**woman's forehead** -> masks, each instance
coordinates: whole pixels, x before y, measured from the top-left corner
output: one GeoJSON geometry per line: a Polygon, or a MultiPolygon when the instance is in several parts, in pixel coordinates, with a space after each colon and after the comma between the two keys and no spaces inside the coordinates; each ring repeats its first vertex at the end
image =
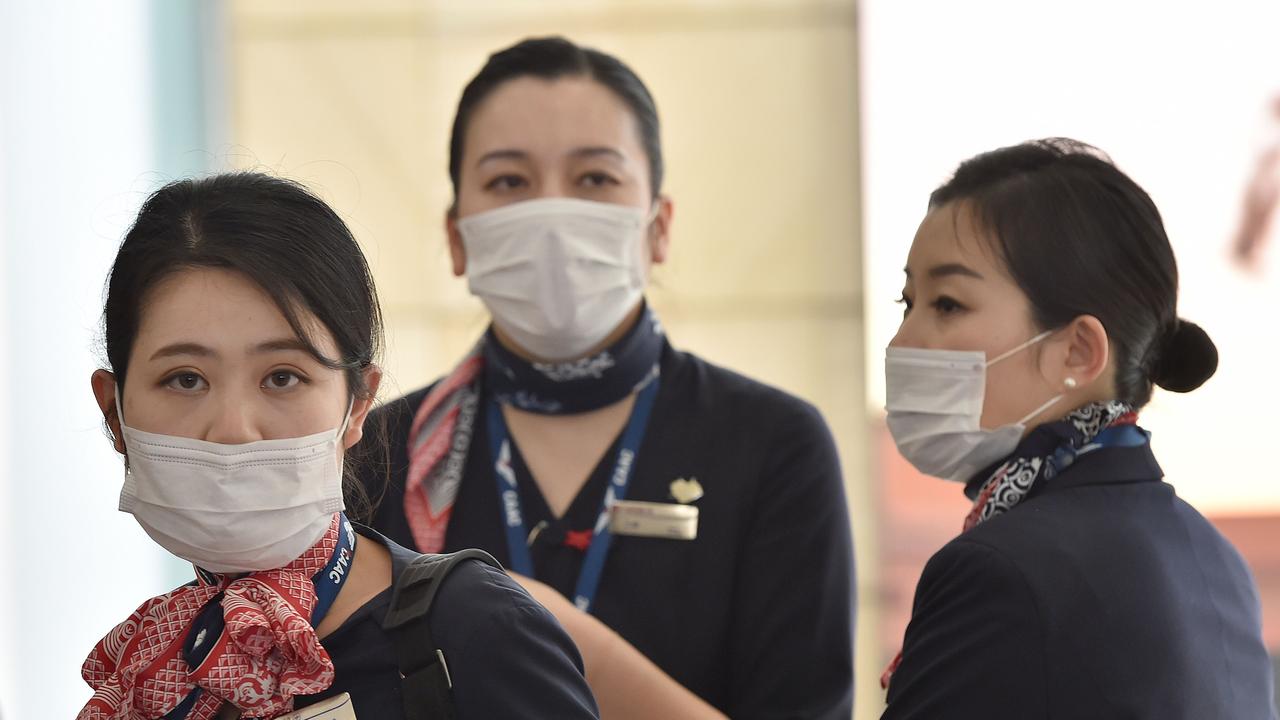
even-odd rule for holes
{"type": "MultiPolygon", "coordinates": [[[[223,268],[190,268],[171,273],[156,284],[143,298],[134,350],[146,360],[149,352],[176,343],[190,343],[231,355],[243,353],[267,343],[298,338],[282,310],[268,293],[244,274],[223,268]]],[[[299,308],[295,311],[316,348],[329,355],[337,348],[331,334],[309,309],[299,308]]]]}
{"type": "Polygon", "coordinates": [[[643,153],[636,121],[628,106],[604,85],[584,75],[551,79],[528,77],[515,78],[500,85],[476,107],[469,120],[465,138],[465,164],[472,164],[485,155],[496,151],[517,150],[535,156],[555,157],[570,153],[582,147],[610,147],[631,156],[643,153]]]}
{"type": "Polygon", "coordinates": [[[967,204],[953,202],[931,209],[921,223],[912,244],[907,266],[913,276],[919,276],[938,266],[959,263],[974,270],[985,277],[1007,274],[997,256],[994,239],[978,220],[976,215],[967,204]]]}

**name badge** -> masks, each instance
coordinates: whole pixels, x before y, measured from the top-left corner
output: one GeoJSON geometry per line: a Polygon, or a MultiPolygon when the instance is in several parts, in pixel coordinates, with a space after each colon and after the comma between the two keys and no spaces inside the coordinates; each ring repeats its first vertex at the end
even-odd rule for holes
{"type": "Polygon", "coordinates": [[[694,540],[697,536],[699,509],[695,506],[676,504],[622,500],[614,503],[611,509],[610,529],[614,534],[632,536],[662,538],[680,540],[694,540]]]}
{"type": "Polygon", "coordinates": [[[342,693],[329,699],[279,717],[278,720],[357,720],[349,693],[342,693]]]}

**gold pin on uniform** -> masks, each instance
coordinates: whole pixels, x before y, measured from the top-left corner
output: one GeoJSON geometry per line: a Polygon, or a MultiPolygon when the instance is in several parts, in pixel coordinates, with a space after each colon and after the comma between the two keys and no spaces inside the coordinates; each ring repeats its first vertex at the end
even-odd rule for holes
{"type": "Polygon", "coordinates": [[[670,494],[678,503],[687,504],[694,502],[703,497],[704,492],[702,487],[696,478],[678,478],[670,483],[670,494]]]}

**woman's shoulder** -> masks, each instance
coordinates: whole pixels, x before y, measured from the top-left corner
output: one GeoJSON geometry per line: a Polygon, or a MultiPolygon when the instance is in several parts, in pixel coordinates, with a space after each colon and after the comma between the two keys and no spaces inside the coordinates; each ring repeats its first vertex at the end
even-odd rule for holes
{"type": "Polygon", "coordinates": [[[704,359],[694,353],[667,346],[661,360],[662,382],[672,390],[672,394],[726,413],[739,414],[740,419],[758,418],[773,421],[798,422],[825,427],[825,422],[816,407],[811,403],[787,391],[704,359]]]}
{"type": "MultiPolygon", "coordinates": [[[[431,609],[432,629],[438,624],[444,635],[455,635],[458,629],[474,621],[479,622],[491,615],[514,609],[547,612],[494,561],[487,562],[479,556],[463,559],[452,566],[447,575],[442,579],[431,609]]],[[[378,540],[385,544],[392,557],[392,576],[393,586],[399,585],[405,572],[422,554],[379,535],[378,540]]]]}
{"type": "MultiPolygon", "coordinates": [[[[586,682],[579,652],[552,615],[497,565],[478,559],[466,559],[456,563],[442,580],[429,610],[428,623],[431,639],[446,658],[459,717],[596,717],[596,709],[586,682]],[[495,678],[501,678],[501,690],[496,692],[495,678]]],[[[381,537],[393,557],[393,585],[401,584],[403,574],[420,554],[381,537]]]]}
{"type": "Polygon", "coordinates": [[[1239,594],[1246,601],[1252,586],[1245,563],[1233,546],[1205,517],[1177,496],[1172,486],[1156,478],[1133,482],[1079,483],[1067,488],[1043,492],[954,539],[934,557],[954,567],[997,569],[1020,576],[1029,590],[1054,605],[1084,597],[1060,592],[1062,588],[1100,585],[1119,595],[1156,593],[1166,597],[1189,597],[1207,592],[1222,598],[1222,593],[1239,594]],[[1202,579],[1213,576],[1216,587],[1206,589],[1202,579]]]}

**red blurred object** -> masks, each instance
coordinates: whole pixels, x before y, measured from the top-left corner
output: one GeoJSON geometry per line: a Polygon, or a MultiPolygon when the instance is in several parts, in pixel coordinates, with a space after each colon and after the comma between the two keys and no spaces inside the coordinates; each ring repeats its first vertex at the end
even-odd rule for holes
{"type": "Polygon", "coordinates": [[[1260,593],[1263,615],[1263,632],[1265,645],[1275,656],[1280,650],[1280,513],[1265,515],[1233,516],[1219,515],[1209,517],[1210,521],[1223,533],[1242,554],[1253,573],[1260,593]]]}

